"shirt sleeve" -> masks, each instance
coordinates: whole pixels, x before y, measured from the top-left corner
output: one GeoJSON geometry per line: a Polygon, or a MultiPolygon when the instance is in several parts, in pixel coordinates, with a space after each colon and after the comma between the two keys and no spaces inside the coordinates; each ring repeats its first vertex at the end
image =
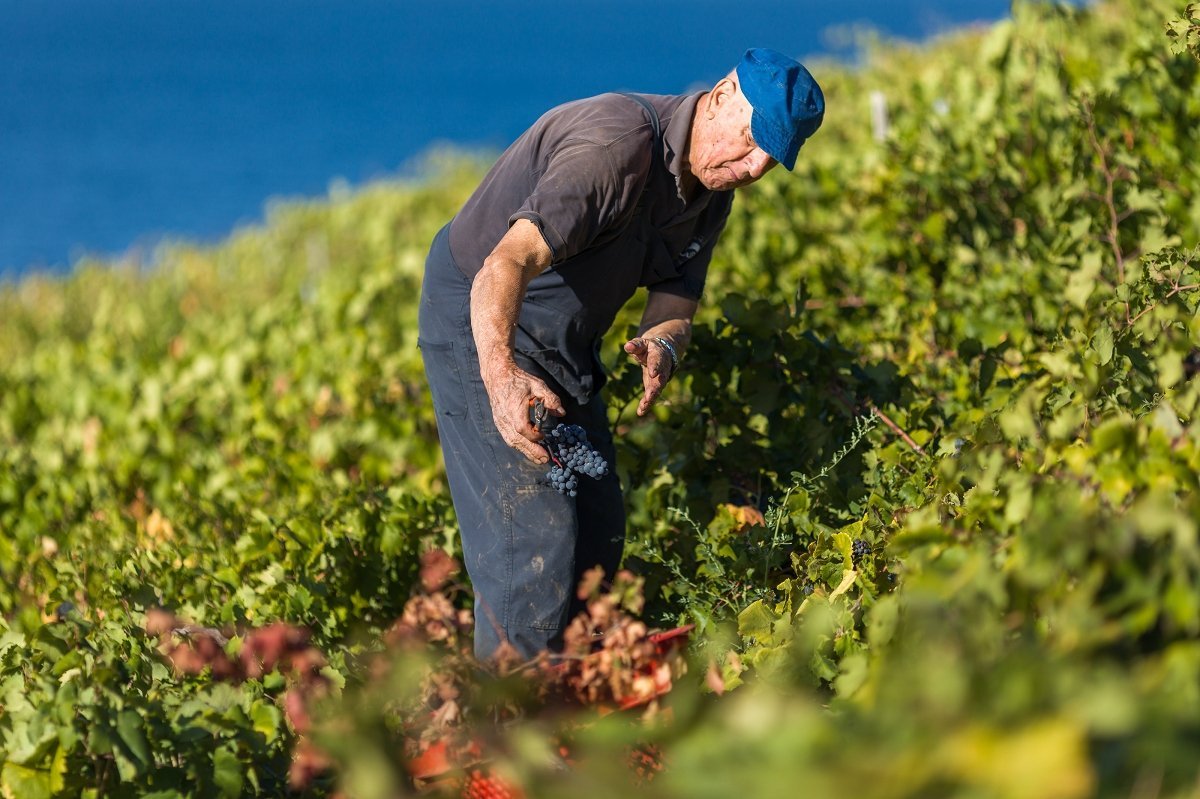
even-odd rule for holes
{"type": "Polygon", "coordinates": [[[552,262],[557,264],[583,251],[605,232],[625,219],[635,206],[648,169],[648,151],[644,164],[619,164],[609,147],[589,141],[571,141],[563,144],[550,160],[545,171],[538,179],[532,193],[507,222],[511,226],[517,219],[527,219],[537,224],[552,253],[552,262]]]}

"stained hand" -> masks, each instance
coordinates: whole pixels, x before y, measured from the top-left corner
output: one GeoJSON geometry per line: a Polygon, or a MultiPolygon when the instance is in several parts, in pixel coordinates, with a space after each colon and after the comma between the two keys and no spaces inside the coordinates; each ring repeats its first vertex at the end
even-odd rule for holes
{"type": "Polygon", "coordinates": [[[644,394],[638,405],[637,414],[644,417],[650,407],[660,394],[671,376],[672,370],[672,360],[666,349],[651,339],[638,337],[627,341],[623,349],[642,366],[644,394]]]}
{"type": "Polygon", "coordinates": [[[548,461],[546,450],[539,443],[544,436],[530,423],[529,408],[537,400],[541,400],[549,412],[557,416],[565,416],[565,411],[559,398],[543,381],[516,367],[485,380],[495,424],[503,440],[534,463],[542,464],[548,461]]]}

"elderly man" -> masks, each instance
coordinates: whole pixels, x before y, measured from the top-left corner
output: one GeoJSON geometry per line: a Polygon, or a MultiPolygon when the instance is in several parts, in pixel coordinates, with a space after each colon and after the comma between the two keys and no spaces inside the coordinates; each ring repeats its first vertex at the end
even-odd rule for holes
{"type": "Polygon", "coordinates": [[[524,657],[556,646],[575,606],[575,587],[583,572],[599,564],[610,575],[619,565],[626,530],[621,492],[614,470],[597,480],[582,479],[574,492],[562,493],[546,481],[548,453],[529,411],[538,402],[562,422],[584,427],[592,444],[611,465],[616,457],[600,390],[606,379],[596,353],[619,308],[643,285],[649,290],[639,332],[623,349],[642,366],[644,391],[637,412],[644,415],[674,373],[687,344],[712,251],[728,216],[735,188],[751,184],[779,162],[792,169],[800,147],[822,122],[825,101],[817,83],[801,64],[772,50],[752,49],[713,89],[682,96],[607,94],[553,108],[504,152],[463,208],[435,238],[427,262],[420,306],[419,336],[468,570],[476,593],[475,654],[486,659],[506,640],[524,657]]]}

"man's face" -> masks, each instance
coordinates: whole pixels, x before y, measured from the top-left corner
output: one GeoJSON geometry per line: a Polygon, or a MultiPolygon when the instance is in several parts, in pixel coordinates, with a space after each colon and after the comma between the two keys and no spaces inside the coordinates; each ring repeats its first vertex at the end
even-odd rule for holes
{"type": "Polygon", "coordinates": [[[689,155],[689,170],[708,190],[727,190],[747,185],[755,181],[778,163],[756,145],[751,134],[751,106],[730,80],[725,80],[718,84],[710,95],[708,106],[701,111],[689,155]]]}

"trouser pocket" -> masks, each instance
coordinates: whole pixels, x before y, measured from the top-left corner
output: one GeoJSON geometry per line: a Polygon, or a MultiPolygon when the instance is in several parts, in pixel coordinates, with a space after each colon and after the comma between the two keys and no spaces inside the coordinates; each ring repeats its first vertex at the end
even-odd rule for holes
{"type": "Polygon", "coordinates": [[[426,375],[437,416],[466,417],[468,410],[468,403],[455,352],[456,345],[453,341],[441,342],[433,342],[419,338],[418,345],[421,351],[426,375]]]}

